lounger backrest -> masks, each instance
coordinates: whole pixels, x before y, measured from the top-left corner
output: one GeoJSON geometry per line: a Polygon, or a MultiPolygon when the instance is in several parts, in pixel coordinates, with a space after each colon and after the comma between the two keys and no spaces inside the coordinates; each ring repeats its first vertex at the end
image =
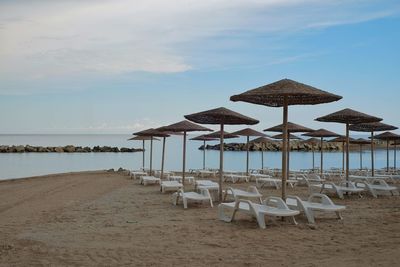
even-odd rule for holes
{"type": "Polygon", "coordinates": [[[314,193],[309,197],[308,201],[310,202],[319,203],[325,205],[334,205],[334,203],[332,201],[327,195],[318,193],[314,193]]]}
{"type": "Polygon", "coordinates": [[[247,192],[256,193],[254,194],[259,194],[259,193],[258,189],[254,186],[250,186],[247,188],[247,192]]]}
{"type": "Polygon", "coordinates": [[[273,207],[280,209],[289,209],[285,202],[280,198],[278,197],[274,197],[273,196],[266,198],[263,202],[263,204],[268,206],[273,207]]]}

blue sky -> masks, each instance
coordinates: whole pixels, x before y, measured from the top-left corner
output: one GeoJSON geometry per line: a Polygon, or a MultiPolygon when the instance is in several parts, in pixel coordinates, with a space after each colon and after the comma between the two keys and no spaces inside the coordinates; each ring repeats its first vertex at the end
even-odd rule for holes
{"type": "MultiPolygon", "coordinates": [[[[260,124],[253,127],[260,130],[281,123],[281,109],[228,101],[230,96],[284,78],[290,78],[342,96],[343,100],[335,103],[313,106],[291,106],[289,113],[290,121],[314,128],[323,128],[343,132],[343,125],[314,122],[314,118],[345,108],[351,108],[384,118],[384,122],[399,126],[400,71],[400,5],[399,1],[355,0],[344,1],[332,0],[323,1],[309,0],[247,0],[162,1],[158,0],[136,1],[119,0],[113,1],[54,1],[0,1],[0,113],[0,133],[129,133],[146,128],[160,126],[182,120],[183,115],[223,106],[261,120],[260,124]]],[[[228,128],[236,130],[241,126],[228,128]]]]}

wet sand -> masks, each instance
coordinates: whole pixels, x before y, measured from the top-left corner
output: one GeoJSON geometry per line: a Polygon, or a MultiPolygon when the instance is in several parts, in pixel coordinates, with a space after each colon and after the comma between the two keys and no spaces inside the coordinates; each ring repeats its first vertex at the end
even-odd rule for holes
{"type": "MultiPolygon", "coordinates": [[[[217,218],[217,202],[214,208],[204,205],[191,205],[187,211],[181,206],[172,206],[170,194],[161,194],[158,186],[142,186],[122,173],[94,172],[83,172],[5,181],[0,182],[0,266],[115,266],[124,265],[147,266],[300,266],[397,266],[400,247],[400,196],[374,198],[368,196],[361,198],[352,196],[344,200],[333,199],[335,203],[346,205],[348,209],[343,212],[344,221],[336,220],[334,214],[318,214],[316,228],[308,226],[305,217],[299,216],[297,226],[281,221],[269,222],[265,230],[259,229],[256,222],[247,216],[241,216],[233,223],[220,222],[217,218]]],[[[288,194],[305,197],[309,194],[305,187],[288,188],[288,194]]],[[[273,195],[279,196],[280,191],[272,189],[259,190],[265,197],[273,195]]],[[[248,184],[239,184],[234,187],[246,188],[248,184]]]]}

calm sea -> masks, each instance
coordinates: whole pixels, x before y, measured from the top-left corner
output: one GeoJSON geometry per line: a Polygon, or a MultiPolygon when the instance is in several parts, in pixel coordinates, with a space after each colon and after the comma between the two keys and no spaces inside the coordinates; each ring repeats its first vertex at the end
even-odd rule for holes
{"type": "MultiPolygon", "coordinates": [[[[56,173],[116,168],[137,169],[142,166],[142,152],[136,153],[38,153],[0,154],[0,179],[17,178],[56,173]]],[[[141,148],[141,141],[127,141],[130,135],[0,135],[0,145],[15,145],[58,146],[71,145],[92,147],[96,145],[105,146],[130,147],[141,148]]],[[[166,170],[182,170],[182,136],[172,136],[166,140],[166,161],[165,166],[166,170]]],[[[203,151],[197,149],[203,142],[187,140],[187,169],[197,169],[202,168],[203,151]]],[[[245,170],[246,152],[225,152],[224,157],[225,170],[238,171],[245,170]]],[[[290,156],[290,167],[294,170],[312,168],[312,152],[292,152],[290,156]]],[[[341,167],[342,161],[342,152],[326,152],[324,156],[324,168],[341,167]]],[[[264,152],[264,167],[281,168],[281,152],[264,152]]],[[[153,148],[153,169],[160,169],[162,141],[155,141],[153,148]]],[[[207,167],[218,168],[219,164],[219,151],[206,151],[206,157],[207,167]]],[[[261,152],[250,152],[250,169],[261,168],[261,152]]],[[[376,159],[375,163],[377,168],[382,168],[386,166],[386,151],[380,150],[375,153],[376,159]]],[[[350,156],[350,168],[359,168],[359,152],[352,152],[350,156]]],[[[370,167],[370,151],[366,149],[363,153],[363,167],[370,167]]],[[[149,166],[149,142],[146,140],[146,167],[149,166]]],[[[319,153],[315,153],[316,166],[319,166],[319,153]]],[[[393,150],[390,154],[390,165],[393,166],[393,150]]],[[[244,139],[237,138],[234,142],[244,142],[244,139]]],[[[218,142],[209,142],[210,145],[218,142]]],[[[396,166],[400,166],[399,161],[396,166]]]]}

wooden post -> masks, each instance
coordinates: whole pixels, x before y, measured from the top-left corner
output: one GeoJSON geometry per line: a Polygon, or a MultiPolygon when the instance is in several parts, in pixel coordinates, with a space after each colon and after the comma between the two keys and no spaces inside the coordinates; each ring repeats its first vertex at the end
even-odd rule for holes
{"type": "Polygon", "coordinates": [[[374,133],[375,132],[371,131],[371,166],[372,176],[374,177],[375,172],[374,167],[374,133]]]}
{"type": "Polygon", "coordinates": [[[183,138],[183,158],[182,175],[182,183],[184,186],[185,182],[185,176],[186,154],[186,131],[184,131],[183,138]]]}
{"type": "Polygon", "coordinates": [[[203,140],[203,170],[205,170],[205,150],[206,142],[207,141],[203,140]]]}
{"type": "Polygon", "coordinates": [[[247,152],[246,159],[246,174],[248,177],[249,173],[249,136],[247,136],[247,143],[246,148],[247,146],[246,150],[247,152]]]}
{"type": "Polygon", "coordinates": [[[261,170],[265,169],[264,168],[264,150],[262,147],[261,154],[261,168],[262,166],[261,170]]]}
{"type": "Polygon", "coordinates": [[[386,140],[387,146],[387,173],[389,173],[389,140],[388,139],[386,140]]]}
{"type": "Polygon", "coordinates": [[[220,126],[220,162],[219,179],[219,201],[221,204],[222,200],[222,189],[223,171],[223,162],[224,144],[224,134],[223,136],[224,130],[224,126],[222,123],[220,126]]]}
{"type": "Polygon", "coordinates": [[[397,142],[395,139],[394,148],[394,168],[395,172],[397,168],[397,161],[396,163],[397,159],[397,142]]]}
{"type": "Polygon", "coordinates": [[[145,167],[145,140],[143,140],[142,143],[142,147],[143,151],[142,156],[142,168],[144,171],[145,167]]]}
{"type": "Polygon", "coordinates": [[[320,142],[320,178],[323,179],[323,137],[321,137],[320,142]]]}
{"type": "Polygon", "coordinates": [[[163,142],[162,153],[161,168],[161,174],[160,179],[163,179],[164,169],[165,152],[165,149],[166,137],[163,137],[163,142]]]}
{"type": "Polygon", "coordinates": [[[345,142],[342,142],[342,173],[346,172],[345,171],[345,142]]]}
{"type": "Polygon", "coordinates": [[[362,164],[362,144],[360,144],[360,169],[361,171],[363,167],[362,164]]]}
{"type": "Polygon", "coordinates": [[[314,173],[315,167],[315,157],[314,146],[314,142],[312,145],[312,167],[314,173]]]}
{"type": "Polygon", "coordinates": [[[287,141],[288,135],[287,127],[288,117],[288,97],[284,95],[283,112],[283,134],[282,155],[282,199],[286,200],[286,191],[287,171],[287,145],[288,139],[287,141]]]}
{"type": "Polygon", "coordinates": [[[290,141],[291,141],[290,137],[290,133],[288,130],[287,141],[288,139],[287,146],[287,180],[289,179],[290,173],[290,150],[291,152],[290,145],[290,141]]]}
{"type": "Polygon", "coordinates": [[[349,179],[349,123],[346,123],[346,180],[348,183],[349,179]]]}
{"type": "Polygon", "coordinates": [[[153,144],[153,137],[151,137],[150,144],[150,172],[149,174],[151,177],[152,173],[152,160],[153,144]]]}

